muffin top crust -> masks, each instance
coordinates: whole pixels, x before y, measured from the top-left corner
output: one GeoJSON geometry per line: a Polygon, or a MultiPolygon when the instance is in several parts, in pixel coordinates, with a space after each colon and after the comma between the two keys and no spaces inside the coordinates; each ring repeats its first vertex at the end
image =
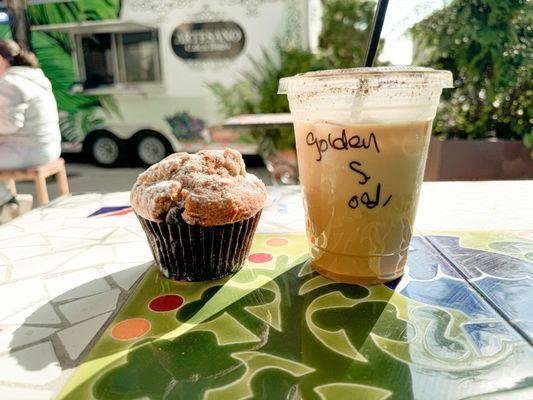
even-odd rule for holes
{"type": "Polygon", "coordinates": [[[265,185],[254,175],[247,173],[241,154],[234,150],[228,148],[224,150],[203,150],[195,154],[175,153],[155,164],[139,175],[132,189],[130,198],[132,207],[139,216],[152,221],[163,222],[169,210],[176,207],[183,210],[182,217],[188,224],[205,226],[222,225],[244,220],[253,216],[264,207],[267,195],[265,185]]]}

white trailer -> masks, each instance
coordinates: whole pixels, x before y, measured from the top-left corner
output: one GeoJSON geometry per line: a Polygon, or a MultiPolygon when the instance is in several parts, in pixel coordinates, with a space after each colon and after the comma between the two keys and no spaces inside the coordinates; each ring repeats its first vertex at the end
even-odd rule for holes
{"type": "MultiPolygon", "coordinates": [[[[263,49],[272,49],[277,40],[306,49],[316,50],[321,21],[321,0],[123,0],[119,19],[62,24],[34,26],[35,30],[69,33],[71,40],[76,67],[77,81],[72,88],[72,95],[111,95],[118,107],[121,115],[100,115],[106,122],[89,133],[84,142],[84,147],[99,164],[112,165],[131,152],[147,165],[156,162],[172,151],[193,151],[211,145],[206,142],[185,143],[177,138],[164,119],[181,110],[206,121],[210,127],[222,121],[216,101],[207,86],[208,83],[219,82],[229,85],[239,77],[239,73],[251,67],[251,58],[260,60],[263,49]]],[[[256,145],[241,145],[239,149],[245,153],[255,153],[256,145]]]]}

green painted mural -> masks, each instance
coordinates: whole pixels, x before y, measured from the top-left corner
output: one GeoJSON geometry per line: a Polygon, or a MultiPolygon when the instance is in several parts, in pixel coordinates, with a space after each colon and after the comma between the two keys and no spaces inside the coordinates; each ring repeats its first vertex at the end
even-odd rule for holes
{"type": "MultiPolygon", "coordinates": [[[[75,66],[71,51],[71,43],[67,34],[55,32],[43,32],[33,30],[32,35],[32,47],[39,60],[42,69],[51,82],[58,106],[63,139],[67,141],[82,141],[85,135],[102,121],[95,116],[97,109],[103,109],[107,112],[118,112],[110,96],[76,96],[71,93],[71,88],[75,81],[75,66]]],[[[111,19],[117,18],[120,10],[120,0],[104,0],[100,1],[87,0],[60,3],[34,4],[27,7],[31,25],[45,25],[75,22],[111,19]]],[[[9,26],[1,25],[0,30],[0,37],[10,37],[9,26]]]]}

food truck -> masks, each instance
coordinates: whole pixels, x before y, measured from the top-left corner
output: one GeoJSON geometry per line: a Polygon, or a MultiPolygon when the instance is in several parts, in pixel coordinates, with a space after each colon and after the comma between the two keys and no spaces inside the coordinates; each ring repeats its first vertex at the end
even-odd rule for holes
{"type": "MultiPolygon", "coordinates": [[[[91,117],[98,122],[84,132],[83,148],[98,164],[112,166],[124,159],[135,157],[144,164],[152,164],[173,151],[195,151],[201,148],[219,147],[222,143],[212,143],[208,128],[221,123],[224,116],[219,113],[219,106],[207,84],[217,82],[230,85],[238,79],[241,73],[251,68],[253,60],[260,60],[264,51],[272,51],[277,41],[311,50],[317,47],[321,21],[321,0],[224,0],[220,1],[192,0],[123,0],[116,20],[112,19],[32,26],[34,32],[59,33],[68,34],[75,70],[76,81],[71,86],[69,96],[102,96],[113,105],[114,113],[100,106],[91,117]]],[[[245,154],[255,153],[257,146],[248,139],[241,142],[237,139],[230,144],[245,154]]],[[[69,144],[64,148],[78,149],[82,147],[69,144]]]]}

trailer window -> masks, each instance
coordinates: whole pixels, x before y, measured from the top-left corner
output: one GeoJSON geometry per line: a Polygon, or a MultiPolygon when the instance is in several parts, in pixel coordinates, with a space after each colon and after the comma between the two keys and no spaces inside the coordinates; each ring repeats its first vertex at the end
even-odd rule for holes
{"type": "Polygon", "coordinates": [[[96,34],[88,36],[82,36],[83,57],[85,68],[85,88],[94,88],[99,86],[112,84],[114,80],[113,64],[111,48],[111,39],[110,34],[96,34]]]}
{"type": "Polygon", "coordinates": [[[158,32],[151,31],[87,34],[80,35],[78,40],[78,58],[80,74],[83,81],[84,89],[91,89],[109,86],[119,83],[152,83],[160,81],[160,70],[159,55],[158,32]]]}
{"type": "Polygon", "coordinates": [[[117,36],[117,41],[120,52],[119,62],[120,66],[121,81],[128,82],[152,82],[157,80],[158,60],[158,45],[157,36],[152,32],[133,32],[131,33],[124,33],[117,36]]]}

